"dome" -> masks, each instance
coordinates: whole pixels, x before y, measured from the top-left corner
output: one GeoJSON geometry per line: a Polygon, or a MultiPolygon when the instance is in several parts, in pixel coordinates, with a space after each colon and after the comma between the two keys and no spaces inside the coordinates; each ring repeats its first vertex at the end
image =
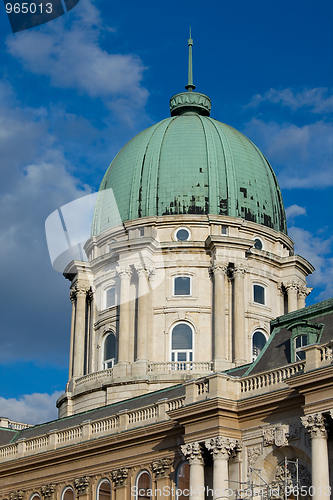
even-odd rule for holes
{"type": "Polygon", "coordinates": [[[237,217],[260,224],[287,234],[286,218],[283,202],[277,179],[268,161],[256,146],[245,136],[233,128],[210,117],[210,99],[203,94],[195,92],[184,92],[172,97],[170,101],[171,117],[165,119],[140,133],[127,143],[113,160],[106,173],[101,184],[95,210],[92,228],[92,235],[96,235],[115,225],[115,219],[125,221],[144,217],[185,214],[208,214],[237,217]],[[119,212],[115,218],[114,198],[119,212]]]}

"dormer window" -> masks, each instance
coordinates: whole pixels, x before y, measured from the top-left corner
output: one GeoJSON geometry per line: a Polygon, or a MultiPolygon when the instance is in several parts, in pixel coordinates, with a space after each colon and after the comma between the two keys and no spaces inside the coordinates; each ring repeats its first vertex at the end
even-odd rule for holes
{"type": "Polygon", "coordinates": [[[266,339],[265,335],[261,332],[257,331],[253,334],[252,339],[252,360],[254,361],[259,355],[264,347],[266,343],[266,339]]]}
{"type": "Polygon", "coordinates": [[[308,345],[308,339],[306,334],[305,334],[297,336],[294,340],[295,342],[295,362],[304,360],[306,356],[306,353],[301,349],[307,345],[308,345]]]}

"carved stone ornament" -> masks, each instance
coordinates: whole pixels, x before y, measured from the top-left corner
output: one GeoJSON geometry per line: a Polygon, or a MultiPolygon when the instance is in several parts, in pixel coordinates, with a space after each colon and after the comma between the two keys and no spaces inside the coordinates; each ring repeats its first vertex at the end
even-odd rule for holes
{"type": "Polygon", "coordinates": [[[78,496],[83,495],[88,493],[89,486],[90,482],[90,477],[88,476],[82,476],[84,477],[74,479],[74,486],[77,491],[77,494],[78,496]]]}
{"type": "Polygon", "coordinates": [[[170,468],[172,461],[170,458],[163,458],[161,459],[153,462],[152,465],[152,469],[155,474],[155,477],[158,478],[166,477],[167,473],[170,468]]]}
{"type": "Polygon", "coordinates": [[[122,468],[112,471],[112,478],[115,487],[125,486],[127,484],[128,470],[127,468],[122,468]]]}
{"type": "Polygon", "coordinates": [[[197,442],[192,442],[194,443],[190,443],[183,445],[181,445],[181,450],[183,454],[188,461],[190,465],[193,464],[202,464],[204,463],[202,454],[202,450],[200,444],[197,442]]]}
{"type": "Polygon", "coordinates": [[[119,275],[121,279],[126,278],[130,278],[132,274],[132,270],[131,270],[130,266],[126,266],[122,267],[118,266],[119,267],[116,267],[117,274],[119,275]]]}
{"type": "Polygon", "coordinates": [[[56,485],[54,484],[47,484],[49,485],[42,486],[40,492],[41,490],[41,495],[43,496],[45,500],[54,500],[55,496],[56,489],[56,485]]]}
{"type": "Polygon", "coordinates": [[[294,422],[294,423],[289,424],[288,438],[289,441],[294,439],[298,439],[299,438],[300,430],[300,425],[298,422],[294,422]]]}
{"type": "Polygon", "coordinates": [[[220,436],[205,441],[205,445],[208,450],[212,453],[214,459],[234,457],[243,448],[239,440],[224,438],[220,436]]]}
{"type": "Polygon", "coordinates": [[[264,440],[264,446],[270,446],[274,445],[278,447],[287,446],[288,446],[288,439],[287,426],[280,425],[278,426],[269,428],[264,430],[263,434],[264,440]]]}
{"type": "Polygon", "coordinates": [[[317,413],[301,417],[301,421],[303,425],[307,430],[312,438],[319,437],[327,438],[327,432],[326,428],[327,424],[326,425],[325,419],[322,413],[317,413]]]}
{"type": "Polygon", "coordinates": [[[246,266],[243,263],[239,263],[235,265],[234,272],[234,276],[238,275],[243,277],[248,270],[246,266]]]}
{"type": "Polygon", "coordinates": [[[79,284],[78,282],[75,286],[75,291],[77,296],[86,296],[87,292],[89,292],[90,287],[86,287],[88,286],[84,284],[79,284]]]}
{"type": "Polygon", "coordinates": [[[248,464],[249,466],[253,466],[257,460],[260,455],[262,454],[262,450],[260,445],[256,446],[248,447],[247,450],[247,454],[248,464]]]}
{"type": "Polygon", "coordinates": [[[17,490],[13,492],[10,492],[9,496],[9,500],[22,500],[24,495],[24,491],[22,490],[17,490]]]}
{"type": "MultiPolygon", "coordinates": [[[[295,462],[287,462],[287,470],[284,463],[277,467],[274,478],[272,484],[271,491],[284,491],[285,486],[290,487],[295,486],[298,478],[298,484],[299,488],[304,487],[309,488],[311,485],[311,475],[306,466],[298,462],[298,470],[295,462]]],[[[275,497],[278,498],[281,500],[281,497],[275,497]]]]}
{"type": "Polygon", "coordinates": [[[69,294],[69,295],[71,302],[75,302],[76,298],[76,293],[75,289],[71,289],[70,293],[69,294]]]}
{"type": "Polygon", "coordinates": [[[226,262],[219,261],[215,259],[211,259],[211,263],[210,270],[212,274],[216,274],[219,273],[225,274],[227,272],[228,266],[229,264],[226,262]]]}
{"type": "Polygon", "coordinates": [[[94,298],[95,292],[96,292],[96,288],[93,286],[91,286],[87,292],[87,296],[89,301],[91,302],[94,298]]]}

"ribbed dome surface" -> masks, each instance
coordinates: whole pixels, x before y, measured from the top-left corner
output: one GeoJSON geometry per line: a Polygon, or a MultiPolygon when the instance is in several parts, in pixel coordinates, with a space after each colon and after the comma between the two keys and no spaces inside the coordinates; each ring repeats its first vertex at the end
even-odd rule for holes
{"type": "Polygon", "coordinates": [[[256,146],[241,133],[229,126],[206,116],[202,116],[194,112],[186,112],[180,115],[168,118],[141,132],[125,145],[115,158],[108,169],[101,184],[94,215],[92,234],[96,235],[118,223],[114,212],[113,194],[122,221],[157,215],[196,214],[212,214],[239,217],[287,233],[285,212],[280,189],[275,175],[269,163],[256,146]]]}

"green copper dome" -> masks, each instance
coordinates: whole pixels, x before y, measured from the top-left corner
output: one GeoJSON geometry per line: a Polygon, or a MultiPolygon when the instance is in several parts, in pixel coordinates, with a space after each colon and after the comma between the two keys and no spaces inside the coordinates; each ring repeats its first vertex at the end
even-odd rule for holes
{"type": "Polygon", "coordinates": [[[208,97],[195,92],[178,94],[171,99],[170,104],[172,116],[141,132],[125,145],[115,158],[108,169],[101,184],[95,210],[91,234],[96,235],[120,222],[119,217],[124,221],[143,217],[184,214],[212,214],[238,217],[287,233],[285,211],[279,186],[275,175],[268,161],[255,145],[245,136],[233,128],[209,117],[210,101],[208,97]],[[114,197],[119,213],[117,219],[114,208],[114,197]]]}

